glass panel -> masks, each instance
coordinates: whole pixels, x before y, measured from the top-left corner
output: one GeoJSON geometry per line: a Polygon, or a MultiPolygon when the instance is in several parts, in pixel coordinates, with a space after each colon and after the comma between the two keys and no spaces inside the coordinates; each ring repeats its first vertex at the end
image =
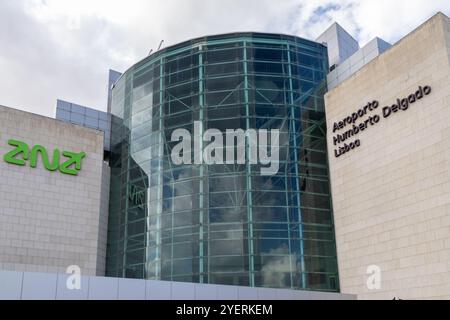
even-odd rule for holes
{"type": "Polygon", "coordinates": [[[164,280],[332,291],[339,291],[328,169],[323,98],[327,69],[327,49],[319,44],[291,36],[259,33],[235,33],[191,40],[159,51],[128,70],[116,84],[112,94],[111,161],[111,179],[107,266],[107,276],[143,278],[164,280]],[[226,164],[222,165],[190,164],[175,165],[171,159],[171,152],[178,142],[171,142],[171,134],[176,129],[185,129],[193,133],[195,121],[202,121],[204,130],[213,128],[225,133],[227,129],[281,129],[278,173],[272,176],[261,176],[261,165],[245,164],[226,164]]]}

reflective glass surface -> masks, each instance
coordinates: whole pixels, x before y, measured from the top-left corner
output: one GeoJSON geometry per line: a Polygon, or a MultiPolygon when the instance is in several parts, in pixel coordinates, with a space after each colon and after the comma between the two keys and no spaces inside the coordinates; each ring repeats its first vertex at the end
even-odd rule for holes
{"type": "Polygon", "coordinates": [[[135,65],[120,78],[112,91],[111,178],[111,194],[108,242],[107,275],[112,276],[206,283],[332,291],[339,290],[326,146],[326,131],[323,96],[326,88],[327,52],[323,45],[290,36],[254,33],[238,33],[195,39],[161,50],[135,65]],[[261,176],[259,166],[244,164],[207,165],[174,165],[169,157],[176,142],[171,142],[171,133],[179,127],[194,132],[194,121],[201,121],[205,129],[280,129],[280,168],[275,176],[261,176]]]}

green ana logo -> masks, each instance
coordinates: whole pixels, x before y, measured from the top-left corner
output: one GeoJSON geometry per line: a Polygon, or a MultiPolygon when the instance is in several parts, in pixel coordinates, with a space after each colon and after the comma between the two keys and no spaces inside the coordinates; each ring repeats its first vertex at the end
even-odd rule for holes
{"type": "Polygon", "coordinates": [[[40,153],[45,168],[50,171],[55,171],[59,169],[60,173],[71,175],[77,175],[81,168],[81,161],[86,156],[85,152],[76,153],[67,151],[62,151],[62,156],[69,158],[61,164],[60,163],[61,152],[56,148],[53,152],[53,157],[52,162],[50,162],[46,148],[40,145],[36,145],[30,150],[29,146],[24,142],[16,140],[8,140],[8,145],[16,147],[4,155],[4,160],[8,163],[21,166],[25,166],[27,160],[30,160],[30,167],[35,168],[37,167],[38,154],[40,153]],[[17,156],[21,155],[21,157],[17,156]]]}

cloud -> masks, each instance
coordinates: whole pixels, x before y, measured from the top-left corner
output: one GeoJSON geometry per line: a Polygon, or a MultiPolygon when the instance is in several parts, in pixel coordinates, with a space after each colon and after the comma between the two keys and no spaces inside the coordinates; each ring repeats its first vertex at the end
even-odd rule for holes
{"type": "Polygon", "coordinates": [[[271,0],[188,0],[136,0],[120,1],[98,0],[6,0],[0,2],[0,38],[2,42],[0,53],[0,67],[3,72],[0,82],[0,104],[11,106],[46,115],[53,116],[57,97],[63,99],[106,110],[107,75],[109,67],[122,71],[147,55],[150,49],[155,49],[163,38],[166,46],[191,38],[205,35],[237,31],[258,31],[287,33],[314,39],[334,21],[338,22],[359,40],[363,45],[377,35],[393,43],[438,11],[450,14],[450,3],[445,0],[359,0],[332,1],[328,0],[284,0],[275,2],[271,0]]]}
{"type": "Polygon", "coordinates": [[[108,47],[112,46],[113,39],[111,35],[114,27],[97,18],[84,16],[80,21],[82,28],[75,32],[62,23],[43,23],[26,12],[24,2],[19,5],[19,1],[3,1],[0,6],[0,38],[3,44],[0,54],[0,65],[3,75],[0,79],[0,88],[1,104],[45,115],[53,115],[56,98],[60,98],[96,104],[100,102],[99,97],[105,97],[107,89],[107,69],[116,62],[108,56],[108,47]]]}
{"type": "Polygon", "coordinates": [[[286,283],[290,283],[290,279],[289,277],[292,272],[296,273],[300,271],[301,267],[297,261],[298,258],[296,254],[289,254],[289,249],[285,246],[281,246],[271,250],[265,258],[261,269],[262,283],[264,286],[275,287],[285,287],[286,283]]]}

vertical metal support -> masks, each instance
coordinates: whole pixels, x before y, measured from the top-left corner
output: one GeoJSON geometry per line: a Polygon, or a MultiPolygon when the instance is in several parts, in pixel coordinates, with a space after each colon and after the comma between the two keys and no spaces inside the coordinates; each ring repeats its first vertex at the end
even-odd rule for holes
{"type": "MultiPolygon", "coordinates": [[[[288,244],[289,253],[290,273],[290,284],[291,288],[294,288],[293,266],[297,264],[293,260],[293,255],[291,241],[292,241],[291,234],[291,228],[289,200],[288,185],[288,176],[289,178],[288,171],[291,169],[286,166],[285,175],[286,204],[288,207],[286,215],[287,215],[288,239],[289,239],[288,244]]],[[[288,43],[286,50],[287,50],[288,62],[289,92],[289,103],[291,109],[294,100],[293,96],[292,71],[291,66],[290,47],[288,43]]],[[[296,152],[296,150],[291,148],[291,138],[295,139],[295,131],[293,136],[289,137],[287,149],[287,161],[291,160],[290,159],[290,155],[292,151],[296,152]]],[[[289,119],[290,117],[288,113],[286,113],[286,117],[289,119]]],[[[290,123],[288,127],[293,128],[291,123],[290,123]]],[[[291,113],[292,116],[292,110],[291,113]]]]}
{"type": "MultiPolygon", "coordinates": [[[[121,273],[124,278],[126,277],[126,255],[128,244],[128,239],[127,241],[128,236],[127,227],[128,223],[128,219],[129,197],[130,190],[129,179],[129,165],[130,161],[128,156],[127,163],[126,171],[127,179],[126,177],[127,184],[126,191],[125,189],[126,194],[125,201],[124,224],[124,239],[123,252],[122,267],[122,271],[121,273]]],[[[119,229],[120,231],[120,227],[119,225],[119,229]]]]}
{"type": "MultiPolygon", "coordinates": [[[[150,224],[150,208],[151,194],[150,190],[151,186],[150,181],[150,176],[149,178],[149,182],[147,187],[146,196],[146,201],[143,206],[146,211],[145,228],[145,246],[144,275],[144,279],[148,279],[149,277],[148,267],[149,263],[149,257],[150,257],[149,253],[150,245],[149,247],[150,241],[150,234],[149,230],[150,224]]],[[[150,147],[150,151],[151,153],[151,149],[150,147]]]]}
{"type": "MultiPolygon", "coordinates": [[[[200,164],[199,197],[199,282],[204,284],[204,209],[203,211],[204,203],[204,167],[203,162],[200,164]]],[[[200,44],[199,51],[199,120],[202,124],[204,120],[204,73],[203,58],[202,47],[200,44]]],[[[201,148],[199,149],[203,151],[203,133],[204,123],[201,128],[200,136],[195,138],[199,139],[201,148]]]]}
{"type": "Polygon", "coordinates": [[[289,72],[290,94],[291,125],[293,138],[294,150],[294,154],[296,182],[296,191],[297,203],[299,207],[298,210],[299,235],[300,243],[301,274],[302,283],[301,284],[302,289],[306,289],[306,276],[304,252],[304,245],[302,217],[301,213],[300,202],[301,201],[300,197],[299,172],[298,167],[299,163],[298,161],[296,133],[297,132],[295,120],[295,112],[293,90],[292,78],[291,61],[291,56],[290,47],[288,44],[288,56],[289,72]]]}
{"type": "MultiPolygon", "coordinates": [[[[249,284],[251,287],[255,287],[254,252],[253,220],[252,203],[252,186],[251,175],[250,152],[250,142],[247,136],[246,143],[246,152],[247,156],[246,161],[246,173],[247,195],[247,207],[248,229],[248,238],[249,272],[249,284]]],[[[244,85],[245,108],[246,116],[246,130],[252,129],[250,127],[249,93],[248,69],[247,52],[247,43],[248,42],[244,41],[243,49],[244,85]]]]}
{"type": "MultiPolygon", "coordinates": [[[[130,184],[130,157],[131,139],[131,135],[129,132],[127,139],[129,141],[128,146],[127,158],[126,173],[126,184],[127,186],[125,190],[126,194],[125,201],[124,224],[124,250],[122,262],[122,277],[126,277],[126,267],[127,263],[126,259],[128,247],[128,216],[129,200],[130,202],[129,196],[131,187],[130,184]]],[[[129,112],[128,113],[128,117],[125,117],[125,107],[124,110],[124,121],[128,121],[129,126],[127,127],[131,128],[132,122],[131,124],[132,104],[132,100],[131,98],[128,107],[129,112]]],[[[132,74],[125,79],[125,85],[124,104],[127,99],[127,88],[130,82],[130,77],[132,77],[132,74]]],[[[120,231],[120,225],[119,228],[120,231]]]]}
{"type": "MultiPolygon", "coordinates": [[[[162,213],[163,193],[163,171],[159,167],[157,186],[158,186],[157,195],[157,205],[156,228],[156,250],[157,264],[155,270],[155,278],[160,280],[161,276],[161,270],[162,266],[161,255],[161,217],[162,213]]],[[[163,110],[164,112],[163,103],[163,86],[164,82],[163,80],[164,70],[163,59],[160,59],[160,92],[159,101],[160,105],[159,116],[159,127],[160,131],[159,138],[159,146],[158,155],[162,158],[164,149],[163,146],[163,136],[164,132],[163,127],[163,110]]]]}

